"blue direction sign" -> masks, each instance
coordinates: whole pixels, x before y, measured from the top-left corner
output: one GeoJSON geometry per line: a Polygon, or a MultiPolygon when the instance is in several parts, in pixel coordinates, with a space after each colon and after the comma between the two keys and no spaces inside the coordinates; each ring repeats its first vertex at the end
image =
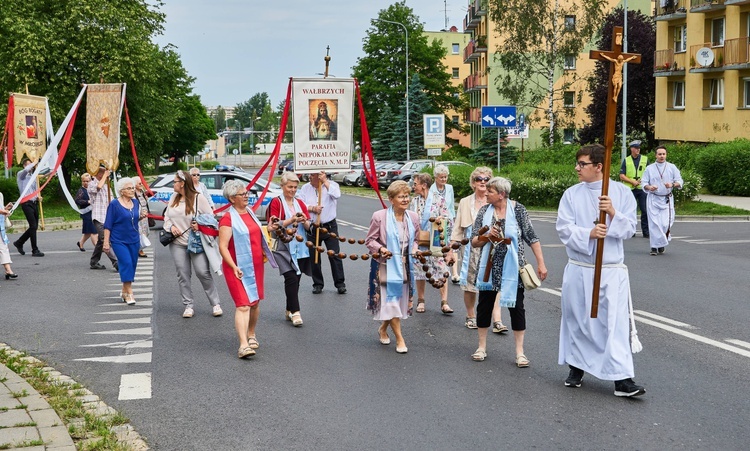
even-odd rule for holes
{"type": "Polygon", "coordinates": [[[481,113],[481,125],[485,128],[517,127],[517,114],[516,106],[482,106],[481,113]]]}

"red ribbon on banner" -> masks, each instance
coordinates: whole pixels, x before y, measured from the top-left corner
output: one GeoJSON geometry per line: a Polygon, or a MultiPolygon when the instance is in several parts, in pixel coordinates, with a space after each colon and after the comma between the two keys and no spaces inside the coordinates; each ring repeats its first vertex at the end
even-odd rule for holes
{"type": "Polygon", "coordinates": [[[375,165],[369,133],[367,127],[365,114],[361,98],[358,80],[355,77],[355,90],[359,107],[362,142],[362,151],[363,171],[369,183],[374,189],[380,201],[383,208],[386,208],[380,192],[375,169],[375,165]]]}
{"type": "MultiPolygon", "coordinates": [[[[126,123],[128,134],[132,154],[137,173],[140,179],[146,190],[148,196],[151,197],[156,194],[151,190],[142,173],[134,143],[132,128],[126,101],[125,98],[124,104],[126,123]]],[[[164,218],[148,214],[150,218],[151,217],[157,219],[162,219],[164,218]]]]}
{"type": "Polygon", "coordinates": [[[78,109],[80,108],[80,102],[79,102],[72,116],[64,135],[55,165],[43,185],[34,192],[27,195],[21,199],[20,203],[28,201],[42,191],[52,179],[60,166],[63,159],[68,149],[76,118],[78,109]]]}

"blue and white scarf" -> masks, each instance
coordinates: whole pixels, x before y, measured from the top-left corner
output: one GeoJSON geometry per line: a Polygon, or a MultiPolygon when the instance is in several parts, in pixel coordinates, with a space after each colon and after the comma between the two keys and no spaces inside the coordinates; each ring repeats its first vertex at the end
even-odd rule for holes
{"type": "Polygon", "coordinates": [[[442,195],[437,187],[437,186],[434,182],[428,191],[431,193],[437,195],[439,195],[444,198],[447,210],[448,210],[448,215],[451,220],[455,218],[454,191],[452,185],[448,184],[444,185],[444,191],[442,195]]]}
{"type": "MultiPolygon", "coordinates": [[[[297,275],[301,275],[301,273],[298,261],[300,259],[309,257],[309,250],[304,242],[299,242],[295,239],[286,244],[289,250],[290,255],[295,267],[297,275]]],[[[293,199],[295,208],[294,212],[291,211],[287,203],[280,198],[285,214],[285,218],[293,218],[296,214],[302,212],[301,208],[297,199],[293,199]]],[[[302,222],[297,224],[297,234],[303,237],[307,236],[302,222]]]]}
{"type": "MultiPolygon", "coordinates": [[[[237,264],[243,273],[242,282],[248,297],[251,303],[259,299],[257,284],[253,263],[253,257],[250,238],[249,231],[240,214],[234,207],[230,207],[229,212],[231,216],[232,234],[237,264]]],[[[261,225],[256,216],[248,209],[248,214],[255,221],[260,231],[261,225]]],[[[265,238],[261,241],[265,242],[265,238]]]]}
{"type": "MultiPolygon", "coordinates": [[[[428,192],[425,199],[425,203],[422,211],[420,220],[421,222],[421,230],[431,230],[431,225],[429,219],[430,218],[433,199],[433,193],[428,192]]],[[[418,202],[416,206],[418,208],[418,202]]]]}
{"type": "MultiPolygon", "coordinates": [[[[507,247],[507,251],[504,258],[500,292],[500,306],[512,308],[515,307],[518,286],[519,268],[518,259],[519,233],[518,224],[515,216],[514,205],[509,200],[506,207],[505,230],[504,236],[511,239],[511,243],[507,247]]],[[[491,245],[487,244],[482,250],[476,287],[481,291],[493,290],[493,275],[491,271],[487,282],[483,281],[487,263],[491,265],[493,263],[487,261],[491,245]]],[[[483,225],[491,226],[494,213],[494,207],[489,205],[483,217],[483,225]]]]}
{"type": "MultiPolygon", "coordinates": [[[[464,246],[462,259],[461,266],[459,276],[459,284],[463,286],[467,285],[468,275],[468,270],[471,252],[472,247],[470,243],[464,246]]],[[[470,226],[466,227],[464,237],[471,239],[473,229],[473,225],[468,225],[470,226]]]]}
{"type": "MultiPolygon", "coordinates": [[[[402,255],[401,243],[399,239],[400,235],[400,229],[395,217],[392,205],[387,209],[386,228],[387,249],[393,253],[393,257],[387,260],[386,265],[386,302],[398,302],[402,296],[403,291],[404,275],[405,268],[403,267],[401,255],[402,255]]],[[[404,220],[407,224],[408,238],[407,243],[413,243],[415,238],[415,231],[413,223],[408,217],[408,213],[404,212],[404,220]]],[[[409,265],[409,273],[413,275],[413,265],[411,256],[405,258],[409,265]]]]}

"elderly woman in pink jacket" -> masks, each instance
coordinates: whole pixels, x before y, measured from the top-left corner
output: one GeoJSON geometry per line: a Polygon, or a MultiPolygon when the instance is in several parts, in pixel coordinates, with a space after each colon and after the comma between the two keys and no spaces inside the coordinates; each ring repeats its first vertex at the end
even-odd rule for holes
{"type": "Polygon", "coordinates": [[[388,326],[396,337],[396,353],[405,354],[408,350],[401,331],[401,319],[408,318],[411,308],[411,299],[414,288],[414,263],[411,256],[419,227],[419,218],[415,212],[407,210],[410,202],[410,188],[406,182],[396,181],[389,186],[387,193],[391,207],[375,212],[372,217],[365,244],[373,257],[368,288],[368,308],[373,314],[375,320],[382,321],[379,331],[379,342],[384,345],[389,345],[388,326]]]}

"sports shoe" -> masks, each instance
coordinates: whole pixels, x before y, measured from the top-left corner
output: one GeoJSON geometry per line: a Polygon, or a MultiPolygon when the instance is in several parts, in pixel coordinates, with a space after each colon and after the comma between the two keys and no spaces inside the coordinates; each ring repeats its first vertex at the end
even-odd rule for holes
{"type": "Polygon", "coordinates": [[[14,241],[13,244],[16,248],[19,254],[21,255],[25,255],[25,252],[22,245],[16,241],[14,241]]]}
{"type": "Polygon", "coordinates": [[[213,311],[212,313],[214,317],[217,317],[222,315],[223,314],[223,310],[221,309],[220,305],[216,304],[218,305],[213,306],[213,311]]]}
{"type": "Polygon", "coordinates": [[[477,329],[477,327],[476,318],[473,318],[467,317],[465,321],[465,326],[470,329],[477,329]]]}
{"type": "Polygon", "coordinates": [[[665,252],[665,247],[661,247],[657,249],[659,254],[664,254],[665,252]]]}
{"type": "Polygon", "coordinates": [[[614,395],[620,397],[630,397],[639,396],[645,393],[645,389],[641,386],[638,385],[630,378],[617,381],[615,381],[615,388],[614,395]]]}
{"type": "Polygon", "coordinates": [[[32,256],[35,257],[44,257],[45,255],[45,254],[37,249],[38,250],[32,251],[32,256]]]}
{"type": "Polygon", "coordinates": [[[193,308],[187,307],[186,307],[182,315],[183,318],[189,318],[193,317],[194,313],[194,312],[193,308]]]}
{"type": "Polygon", "coordinates": [[[570,371],[568,376],[564,383],[566,387],[578,388],[581,387],[582,379],[584,375],[584,371],[578,368],[569,365],[570,371]]]}
{"type": "Polygon", "coordinates": [[[313,294],[321,294],[323,290],[322,287],[314,287],[312,291],[313,294]]]}
{"type": "Polygon", "coordinates": [[[106,269],[106,267],[100,263],[90,264],[90,269],[98,270],[105,269],[106,269]]]}
{"type": "Polygon", "coordinates": [[[345,294],[347,292],[347,288],[344,286],[342,286],[337,288],[338,294],[345,294]]]}
{"type": "Polygon", "coordinates": [[[657,249],[655,248],[651,248],[650,253],[651,256],[656,256],[657,254],[657,249]]]}
{"type": "Polygon", "coordinates": [[[508,331],[508,327],[502,324],[502,322],[498,321],[493,323],[493,325],[492,332],[495,333],[500,334],[504,333],[508,331]]]}

